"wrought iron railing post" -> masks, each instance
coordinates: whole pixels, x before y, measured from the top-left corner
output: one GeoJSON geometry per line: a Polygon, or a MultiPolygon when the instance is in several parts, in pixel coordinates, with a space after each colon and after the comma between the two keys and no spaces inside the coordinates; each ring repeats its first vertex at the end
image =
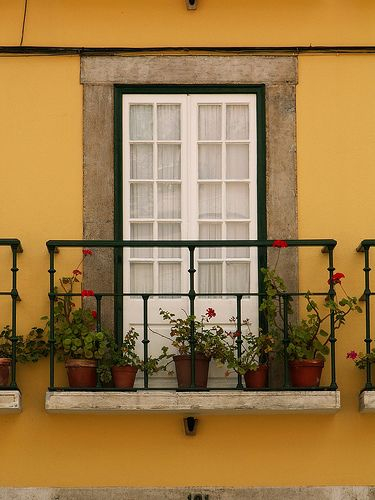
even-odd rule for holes
{"type": "Polygon", "coordinates": [[[143,326],[144,324],[143,333],[143,341],[142,339],[144,355],[143,353],[144,361],[144,376],[143,374],[144,382],[144,388],[147,389],[149,385],[148,364],[148,358],[149,360],[148,351],[148,345],[150,341],[148,338],[148,303],[149,295],[144,294],[146,295],[142,295],[143,301],[143,326]]]}
{"type": "Polygon", "coordinates": [[[55,346],[55,322],[54,313],[55,291],[55,281],[54,276],[56,271],[54,265],[54,255],[57,248],[51,245],[48,249],[50,257],[50,266],[48,271],[50,275],[50,289],[49,293],[50,309],[49,332],[50,356],[50,389],[55,389],[54,376],[54,368],[55,346]]]}
{"type": "Polygon", "coordinates": [[[289,364],[288,347],[290,342],[289,333],[289,324],[288,313],[290,297],[286,292],[281,295],[282,300],[283,320],[283,349],[284,371],[284,381],[283,385],[286,389],[290,387],[289,372],[289,364]]]}
{"type": "MultiPolygon", "coordinates": [[[[237,349],[237,358],[241,360],[242,354],[242,342],[243,344],[242,335],[242,314],[241,307],[242,295],[238,294],[236,297],[237,320],[237,332],[238,336],[236,337],[237,349]]],[[[242,376],[239,372],[237,375],[237,389],[243,389],[242,376]]]]}
{"type": "MultiPolygon", "coordinates": [[[[331,378],[330,389],[334,390],[338,388],[336,381],[336,371],[335,348],[336,339],[335,334],[335,312],[331,310],[330,317],[330,334],[329,338],[330,346],[331,372],[331,378]]],[[[333,277],[333,273],[335,269],[333,259],[333,247],[329,245],[328,250],[328,254],[329,264],[328,268],[329,274],[329,284],[330,286],[328,295],[330,300],[334,300],[336,293],[334,287],[333,277]]]]}
{"type": "Polygon", "coordinates": [[[18,245],[11,245],[12,253],[12,266],[11,270],[12,274],[12,288],[11,292],[12,306],[12,335],[11,339],[12,345],[12,354],[11,375],[10,388],[17,388],[16,379],[16,372],[17,350],[17,318],[16,311],[17,301],[19,297],[17,289],[17,274],[18,270],[17,263],[17,253],[18,245]]]}
{"type": "MultiPolygon", "coordinates": [[[[365,278],[365,287],[364,291],[365,309],[365,335],[366,355],[368,356],[371,351],[371,345],[372,341],[371,334],[370,306],[371,289],[370,288],[370,272],[371,270],[369,256],[369,246],[364,246],[365,260],[365,264],[364,268],[365,278]]],[[[365,389],[373,389],[371,370],[371,364],[367,356],[366,363],[366,380],[365,389]]]]}
{"type": "Polygon", "coordinates": [[[192,318],[190,324],[190,338],[191,360],[191,388],[195,389],[196,385],[196,381],[195,358],[196,360],[195,351],[196,340],[195,337],[195,302],[196,297],[195,286],[195,271],[196,273],[194,258],[195,246],[189,246],[189,269],[188,271],[190,276],[189,281],[190,281],[189,296],[189,314],[192,318]]]}

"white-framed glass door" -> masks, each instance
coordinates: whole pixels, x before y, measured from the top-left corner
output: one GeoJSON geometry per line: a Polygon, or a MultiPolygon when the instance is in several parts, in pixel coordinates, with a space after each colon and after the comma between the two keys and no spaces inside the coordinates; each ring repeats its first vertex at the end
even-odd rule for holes
{"type": "MultiPolygon", "coordinates": [[[[124,94],[123,99],[123,147],[124,239],[139,240],[230,240],[257,239],[257,185],[256,94],[124,94]]],[[[230,330],[229,318],[236,315],[236,299],[224,294],[257,292],[258,284],[257,252],[255,248],[198,248],[195,253],[195,290],[203,295],[195,300],[195,312],[198,317],[210,306],[217,314],[215,321],[230,330]],[[218,293],[217,297],[207,297],[206,293],[218,293]]],[[[124,249],[124,291],[134,293],[187,293],[189,289],[189,258],[187,249],[169,248],[124,249]]],[[[161,345],[169,343],[152,332],[168,335],[168,326],[161,321],[159,307],[181,316],[189,307],[188,298],[181,296],[173,298],[167,295],[159,295],[149,300],[150,353],[158,354],[161,345]]],[[[124,329],[133,326],[142,334],[143,328],[143,303],[142,298],[124,298],[124,329]]],[[[254,332],[258,327],[258,303],[256,298],[247,298],[242,301],[242,318],[250,318],[254,332]]],[[[221,378],[222,372],[216,370],[216,375],[221,378]]]]}

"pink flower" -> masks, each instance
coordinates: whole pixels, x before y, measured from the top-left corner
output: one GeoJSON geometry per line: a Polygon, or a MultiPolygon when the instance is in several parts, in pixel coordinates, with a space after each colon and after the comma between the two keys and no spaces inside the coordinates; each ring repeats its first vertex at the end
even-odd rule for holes
{"type": "Polygon", "coordinates": [[[93,319],[97,319],[97,311],[93,310],[92,309],[91,314],[93,318],[93,319]]]}
{"type": "Polygon", "coordinates": [[[282,240],[274,240],[272,247],[280,248],[284,248],[288,247],[288,245],[286,241],[282,240]]]}
{"type": "Polygon", "coordinates": [[[209,308],[206,310],[206,314],[208,318],[212,318],[216,316],[216,313],[214,309],[213,308],[209,308]]]}
{"type": "Polygon", "coordinates": [[[95,295],[93,290],[84,290],[86,289],[82,290],[81,295],[81,296],[85,297],[86,296],[93,296],[95,295]]]}
{"type": "Polygon", "coordinates": [[[83,249],[82,252],[84,256],[91,255],[92,255],[93,252],[89,249],[83,249]]]}
{"type": "Polygon", "coordinates": [[[75,269],[72,271],[73,275],[77,276],[78,275],[82,275],[82,272],[80,270],[76,269],[75,269]]]}
{"type": "Polygon", "coordinates": [[[332,278],[327,281],[328,284],[341,284],[341,279],[345,277],[346,276],[342,273],[337,273],[333,274],[332,278]]]}
{"type": "Polygon", "coordinates": [[[349,352],[348,352],[346,356],[347,359],[350,359],[355,360],[358,356],[358,354],[353,350],[349,352]]]}

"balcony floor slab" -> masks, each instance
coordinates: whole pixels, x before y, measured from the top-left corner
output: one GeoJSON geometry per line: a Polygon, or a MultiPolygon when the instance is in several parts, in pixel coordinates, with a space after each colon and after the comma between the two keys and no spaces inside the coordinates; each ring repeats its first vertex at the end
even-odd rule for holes
{"type": "Polygon", "coordinates": [[[0,414],[9,413],[19,413],[22,409],[22,405],[21,394],[19,390],[0,390],[0,414]]]}
{"type": "Polygon", "coordinates": [[[50,391],[46,393],[45,407],[47,412],[54,413],[163,413],[198,414],[263,414],[286,413],[336,413],[340,408],[340,391],[227,391],[211,390],[206,392],[147,391],[127,392],[99,391],[50,391]]]}

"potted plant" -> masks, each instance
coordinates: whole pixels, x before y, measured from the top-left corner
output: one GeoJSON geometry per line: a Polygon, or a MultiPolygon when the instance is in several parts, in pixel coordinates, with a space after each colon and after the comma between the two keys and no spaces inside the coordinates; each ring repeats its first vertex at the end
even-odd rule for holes
{"type": "Polygon", "coordinates": [[[179,318],[173,313],[160,309],[160,314],[164,320],[169,322],[171,328],[169,333],[172,346],[177,350],[177,354],[172,355],[175,366],[178,385],[179,388],[188,388],[192,386],[192,346],[194,346],[195,387],[200,388],[207,388],[209,364],[211,359],[222,359],[225,348],[225,341],[226,335],[223,329],[219,325],[210,325],[210,320],[216,316],[216,312],[212,308],[208,308],[205,314],[201,316],[200,322],[194,315],[189,315],[184,311],[185,317],[179,318]]]}
{"type": "MultiPolygon", "coordinates": [[[[106,331],[97,331],[97,313],[81,307],[77,309],[73,301],[75,285],[80,282],[78,276],[83,274],[79,268],[87,256],[92,254],[92,250],[84,249],[81,262],[69,277],[64,277],[59,280],[61,288],[64,292],[64,296],[57,295],[55,300],[54,315],[55,343],[58,360],[64,360],[67,372],[70,387],[95,387],[97,383],[97,363],[104,358],[109,348],[112,336],[106,331]]],[[[95,295],[93,291],[82,289],[81,294],[82,298],[95,295]]]]}
{"type": "MultiPolygon", "coordinates": [[[[295,387],[310,387],[319,386],[321,373],[324,366],[325,356],[329,354],[329,346],[330,336],[328,332],[331,316],[333,320],[333,326],[334,332],[345,324],[347,315],[354,311],[361,312],[357,298],[349,296],[344,290],[341,281],[345,276],[341,273],[335,273],[327,283],[334,286],[339,285],[343,296],[339,298],[336,290],[333,296],[328,294],[322,304],[318,304],[313,298],[309,291],[305,294],[306,304],[306,317],[297,322],[289,320],[287,326],[288,341],[286,350],[289,362],[289,370],[291,385],[295,387]]],[[[287,292],[284,280],[277,274],[276,268],[270,269],[266,268],[262,270],[264,278],[266,296],[261,305],[260,310],[264,312],[270,333],[281,341],[284,334],[284,319],[282,298],[287,292]]],[[[293,310],[291,304],[291,298],[287,302],[288,318],[292,318],[293,310]]],[[[278,248],[284,248],[288,245],[281,240],[276,240],[274,246],[278,248]]],[[[279,352],[284,352],[279,342],[279,352]]]]}
{"type": "MultiPolygon", "coordinates": [[[[45,330],[38,327],[33,327],[26,337],[20,336],[16,336],[16,361],[21,363],[36,362],[41,358],[47,356],[49,352],[48,343],[45,336],[45,330]]],[[[10,375],[10,369],[12,362],[12,331],[9,325],[5,325],[0,333],[0,386],[8,386],[10,375]]]]}
{"type": "Polygon", "coordinates": [[[167,348],[163,346],[161,355],[158,357],[149,356],[146,364],[136,352],[136,344],[140,334],[132,326],[124,336],[122,344],[118,346],[112,341],[111,353],[109,356],[109,361],[104,363],[100,369],[101,373],[103,373],[106,381],[113,380],[113,383],[116,388],[133,388],[137,371],[147,371],[148,374],[152,374],[160,370],[165,370],[168,364],[161,364],[162,360],[168,358],[167,352],[167,348]],[[109,370],[104,367],[110,367],[110,373],[109,370]]]}
{"type": "MultiPolygon", "coordinates": [[[[228,333],[227,348],[221,361],[227,365],[228,369],[225,375],[228,376],[232,371],[244,376],[245,384],[247,388],[261,388],[267,386],[268,374],[268,355],[273,351],[275,339],[269,334],[260,331],[258,336],[251,332],[250,323],[250,319],[245,319],[242,324],[248,329],[245,333],[233,332],[228,333]]],[[[229,320],[235,324],[236,318],[233,317],[229,320]]]]}

